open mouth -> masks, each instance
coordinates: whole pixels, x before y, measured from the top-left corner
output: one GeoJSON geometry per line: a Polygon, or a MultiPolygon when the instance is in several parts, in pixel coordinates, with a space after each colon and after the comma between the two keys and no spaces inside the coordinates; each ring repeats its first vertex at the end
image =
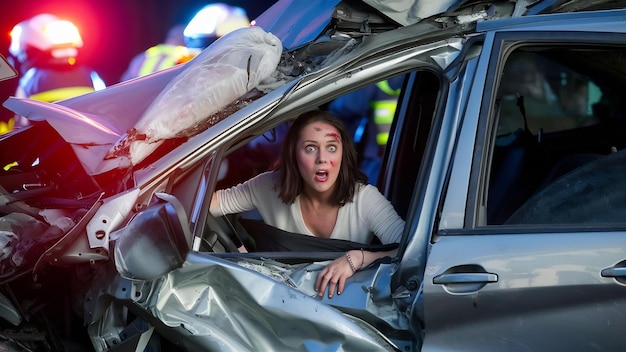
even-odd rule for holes
{"type": "Polygon", "coordinates": [[[318,182],[324,182],[328,180],[328,172],[323,170],[322,170],[315,172],[315,180],[318,182]]]}

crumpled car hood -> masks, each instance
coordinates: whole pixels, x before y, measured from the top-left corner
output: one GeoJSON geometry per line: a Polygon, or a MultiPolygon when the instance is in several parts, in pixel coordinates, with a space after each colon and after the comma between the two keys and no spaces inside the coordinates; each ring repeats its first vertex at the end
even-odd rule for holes
{"type": "Polygon", "coordinates": [[[283,50],[279,39],[257,27],[235,30],[214,43],[188,63],[145,78],[115,86],[100,92],[96,92],[55,104],[44,103],[27,99],[10,98],[4,106],[32,120],[47,120],[71,146],[88,174],[98,174],[117,168],[122,169],[139,163],[165,140],[191,136],[219,121],[215,119],[211,120],[211,116],[234,100],[252,89],[274,72],[283,50]]]}
{"type": "MultiPolygon", "coordinates": [[[[234,263],[202,254],[191,253],[183,267],[160,279],[154,292],[155,313],[163,323],[173,328],[182,326],[191,332],[190,340],[198,343],[196,347],[211,343],[216,350],[243,351],[274,350],[304,351],[393,351],[392,343],[376,333],[368,323],[332,307],[327,299],[317,298],[312,289],[316,273],[328,263],[315,263],[307,266],[258,263],[254,260],[244,260],[234,263]]],[[[389,265],[383,265],[379,271],[360,274],[370,276],[371,291],[363,290],[364,296],[389,290],[385,287],[386,279],[391,272],[389,265]]],[[[370,297],[371,304],[382,311],[390,308],[370,297]]],[[[351,297],[357,302],[361,302],[361,297],[351,297]]]]}
{"type": "Polygon", "coordinates": [[[4,57],[3,56],[1,61],[0,59],[0,81],[2,81],[17,77],[18,74],[16,70],[8,63],[4,57]]]}

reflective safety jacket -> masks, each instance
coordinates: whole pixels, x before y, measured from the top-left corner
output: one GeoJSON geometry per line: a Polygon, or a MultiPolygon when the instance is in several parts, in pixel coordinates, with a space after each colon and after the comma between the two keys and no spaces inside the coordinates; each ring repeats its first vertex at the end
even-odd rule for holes
{"type": "Polygon", "coordinates": [[[121,81],[143,76],[149,74],[189,61],[195,56],[195,53],[184,46],[179,46],[167,44],[159,44],[148,49],[144,52],[134,57],[126,71],[122,76],[121,81]]]}
{"type": "Polygon", "coordinates": [[[12,117],[5,121],[0,121],[0,135],[7,133],[13,130],[14,129],[15,121],[13,117],[12,117]]]}
{"type": "Polygon", "coordinates": [[[28,98],[41,101],[52,102],[70,98],[104,88],[105,84],[98,74],[88,68],[81,66],[70,66],[72,67],[50,68],[44,68],[34,67],[30,69],[20,78],[18,90],[28,98]]]}
{"type": "Polygon", "coordinates": [[[388,81],[384,80],[375,84],[383,94],[378,98],[369,102],[373,113],[373,119],[377,130],[376,137],[376,141],[379,146],[383,147],[386,145],[389,135],[390,128],[394,118],[398,97],[400,95],[401,89],[400,88],[392,89],[388,81]]]}

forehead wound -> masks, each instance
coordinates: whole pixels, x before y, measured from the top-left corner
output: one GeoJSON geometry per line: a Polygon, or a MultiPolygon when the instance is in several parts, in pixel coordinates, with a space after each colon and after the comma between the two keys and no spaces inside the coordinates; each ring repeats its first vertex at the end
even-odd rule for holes
{"type": "Polygon", "coordinates": [[[339,134],[335,132],[330,132],[326,134],[325,133],[325,137],[329,137],[334,139],[338,141],[341,141],[341,138],[339,134]]]}
{"type": "Polygon", "coordinates": [[[330,128],[330,126],[321,126],[317,125],[319,126],[311,126],[315,132],[325,132],[323,137],[330,138],[331,138],[337,141],[341,142],[341,138],[340,134],[336,132],[334,128],[330,128]]]}

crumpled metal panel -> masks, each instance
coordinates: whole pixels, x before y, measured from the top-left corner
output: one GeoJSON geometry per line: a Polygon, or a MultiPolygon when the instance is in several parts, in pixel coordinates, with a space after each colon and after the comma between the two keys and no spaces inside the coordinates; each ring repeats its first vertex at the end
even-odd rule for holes
{"type": "Polygon", "coordinates": [[[316,39],[322,32],[325,27],[329,24],[334,8],[341,0],[283,0],[276,3],[262,14],[258,18],[254,20],[253,24],[262,28],[280,38],[284,48],[290,50],[297,48],[316,39]]]}
{"type": "Polygon", "coordinates": [[[444,13],[463,4],[469,0],[398,0],[394,1],[384,0],[364,0],[362,1],[375,8],[388,17],[400,24],[404,26],[417,23],[423,19],[436,15],[444,13]]]}
{"type": "MultiPolygon", "coordinates": [[[[173,327],[181,326],[192,334],[193,345],[221,351],[261,351],[278,350],[301,351],[391,351],[395,349],[391,343],[358,319],[352,319],[315,296],[300,291],[276,279],[222,259],[191,253],[184,266],[165,277],[148,301],[152,313],[167,325],[173,327]]],[[[309,282],[311,286],[317,272],[309,272],[309,282]]]]}
{"type": "MultiPolygon", "coordinates": [[[[254,24],[278,36],[286,49],[292,50],[312,41],[318,37],[329,23],[335,6],[342,1],[336,0],[319,0],[305,1],[283,0],[278,2],[256,19],[254,24]]],[[[399,24],[403,26],[417,23],[423,19],[457,8],[470,0],[363,0],[363,2],[399,24]]]]}

